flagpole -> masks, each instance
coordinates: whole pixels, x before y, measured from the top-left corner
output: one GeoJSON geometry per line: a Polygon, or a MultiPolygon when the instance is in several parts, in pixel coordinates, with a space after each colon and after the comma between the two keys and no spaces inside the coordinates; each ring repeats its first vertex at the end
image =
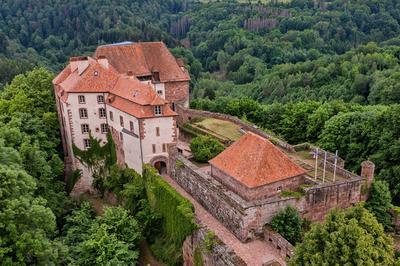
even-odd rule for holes
{"type": "Polygon", "coordinates": [[[323,184],[325,180],[326,170],[326,164],[327,154],[326,150],[324,156],[324,160],[323,175],[323,184]]]}
{"type": "Polygon", "coordinates": [[[315,157],[315,181],[317,180],[317,176],[318,164],[318,152],[319,154],[318,148],[316,148],[315,157]]]}
{"type": "Polygon", "coordinates": [[[336,176],[336,170],[337,164],[338,150],[336,150],[335,157],[334,167],[333,182],[335,182],[336,176]]]}

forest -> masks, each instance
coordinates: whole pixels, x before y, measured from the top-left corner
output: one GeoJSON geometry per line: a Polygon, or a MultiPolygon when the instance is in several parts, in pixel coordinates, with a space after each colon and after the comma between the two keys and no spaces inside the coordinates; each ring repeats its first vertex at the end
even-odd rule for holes
{"type": "MultiPolygon", "coordinates": [[[[51,79],[67,63],[70,56],[91,54],[97,45],[122,41],[164,41],[176,56],[184,58],[191,75],[191,107],[237,116],[293,144],[311,142],[333,152],[337,150],[350,170],[359,172],[362,160],[371,159],[376,165],[377,179],[383,183],[376,190],[391,192],[384,198],[390,200],[380,212],[386,218],[389,206],[400,204],[400,41],[400,3],[395,0],[307,0],[273,1],[264,4],[256,1],[129,0],[26,0],[5,0],[0,2],[0,185],[0,260],[6,264],[102,264],[113,259],[116,265],[138,260],[140,242],[145,238],[154,250],[165,250],[156,256],[173,265],[182,260],[177,253],[184,235],[194,229],[192,206],[172,192],[148,170],[146,182],[141,182],[137,173],[124,171],[112,164],[106,166],[108,179],[99,183],[99,189],[116,193],[122,203],[134,198],[140,205],[106,208],[103,216],[97,216],[88,204],[74,202],[68,196],[67,187],[62,180],[63,172],[62,151],[51,79]],[[178,232],[170,231],[176,220],[162,203],[166,198],[165,194],[171,197],[170,205],[183,206],[179,217],[187,222],[184,226],[177,224],[178,232]],[[152,186],[162,191],[158,200],[152,196],[152,186]],[[176,237],[170,244],[165,240],[172,235],[176,237]],[[151,231],[152,227],[161,227],[162,231],[151,231]]],[[[375,212],[378,220],[390,231],[388,224],[375,212]]],[[[344,219],[348,218],[335,213],[330,219],[344,219]]],[[[356,211],[348,216],[370,216],[356,211]]]]}

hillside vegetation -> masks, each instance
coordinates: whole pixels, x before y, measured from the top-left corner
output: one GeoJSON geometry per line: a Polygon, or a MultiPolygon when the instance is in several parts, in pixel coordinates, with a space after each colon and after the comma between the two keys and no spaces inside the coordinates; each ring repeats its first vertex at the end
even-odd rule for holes
{"type": "MultiPolygon", "coordinates": [[[[195,228],[191,206],[148,170],[148,184],[136,173],[110,165],[98,185],[103,192],[113,191],[125,208],[108,209],[104,217],[95,217],[89,205],[71,202],[65,191],[61,147],[51,79],[67,62],[70,56],[91,54],[97,45],[122,41],[164,41],[176,56],[183,57],[191,75],[192,107],[230,114],[252,122],[292,143],[311,142],[333,152],[337,149],[351,171],[359,171],[360,162],[369,159],[376,163],[377,179],[383,180],[375,190],[385,191],[385,206],[369,203],[368,207],[388,231],[391,227],[388,211],[391,197],[394,204],[400,204],[400,133],[399,129],[400,97],[400,2],[396,0],[310,0],[272,1],[110,0],[5,0],[0,2],[0,184],[0,260],[6,264],[103,264],[113,258],[116,265],[138,260],[138,240],[146,239],[158,257],[172,264],[180,264],[180,242],[195,228]],[[184,206],[184,211],[171,213],[164,203],[166,197],[173,206],[184,206]],[[120,233],[119,220],[130,230],[131,239],[120,233]],[[177,218],[185,220],[184,224],[176,224],[177,218]]],[[[342,214],[332,214],[330,221],[337,216],[352,225],[342,214]]],[[[363,226],[352,226],[362,234],[363,226]]]]}

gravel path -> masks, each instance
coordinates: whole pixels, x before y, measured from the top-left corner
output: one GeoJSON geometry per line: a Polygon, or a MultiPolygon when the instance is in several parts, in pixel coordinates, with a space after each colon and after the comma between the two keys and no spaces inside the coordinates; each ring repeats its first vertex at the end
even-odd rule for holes
{"type": "Polygon", "coordinates": [[[255,240],[248,243],[242,243],[224,226],[216,219],[202,206],[195,200],[181,187],[171,178],[167,176],[164,176],[165,180],[179,192],[179,193],[192,202],[195,208],[196,217],[206,226],[218,236],[222,241],[233,249],[237,255],[243,259],[248,266],[260,266],[267,262],[278,261],[282,265],[286,265],[285,261],[280,257],[275,249],[266,242],[259,240],[255,240]]]}

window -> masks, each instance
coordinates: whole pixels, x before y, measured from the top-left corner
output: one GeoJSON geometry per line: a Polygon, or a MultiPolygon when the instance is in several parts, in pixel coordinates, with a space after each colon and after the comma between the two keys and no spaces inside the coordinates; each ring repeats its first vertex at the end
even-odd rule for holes
{"type": "Polygon", "coordinates": [[[121,144],[123,141],[123,134],[124,133],[120,132],[120,138],[121,144]]]}
{"type": "Polygon", "coordinates": [[[163,95],[163,91],[161,90],[157,90],[157,94],[159,95],[163,95]]]}
{"type": "Polygon", "coordinates": [[[172,103],[171,106],[171,108],[174,112],[175,110],[175,103],[172,103]]]}
{"type": "Polygon", "coordinates": [[[120,126],[123,127],[124,127],[124,123],[123,118],[124,117],[120,116],[120,126]]]}
{"type": "Polygon", "coordinates": [[[160,81],[159,72],[157,71],[155,71],[152,73],[153,77],[153,78],[155,82],[159,82],[160,81]]]}
{"type": "Polygon", "coordinates": [[[88,149],[86,148],[90,148],[90,140],[89,139],[85,139],[83,140],[84,148],[88,149]]]}
{"type": "Polygon", "coordinates": [[[101,126],[101,133],[107,133],[108,131],[108,125],[106,123],[102,123],[101,126]]]}
{"type": "Polygon", "coordinates": [[[89,133],[89,125],[87,124],[81,124],[81,128],[82,134],[86,134],[89,133]]]}
{"type": "Polygon", "coordinates": [[[113,112],[111,111],[109,112],[110,120],[113,121],[113,112]]]}
{"type": "Polygon", "coordinates": [[[78,100],[79,104],[85,104],[85,96],[83,95],[78,95],[78,100]]]}
{"type": "Polygon", "coordinates": [[[161,115],[162,114],[161,110],[161,106],[158,105],[154,107],[154,111],[155,115],[161,115]]]}
{"type": "Polygon", "coordinates": [[[98,103],[100,104],[104,103],[104,96],[102,95],[98,95],[97,98],[98,103]]]}
{"type": "Polygon", "coordinates": [[[80,108],[79,110],[79,114],[81,119],[87,119],[88,117],[87,109],[85,108],[80,108]]]}
{"type": "Polygon", "coordinates": [[[102,118],[106,118],[106,110],[103,108],[99,108],[99,117],[102,118]]]}
{"type": "Polygon", "coordinates": [[[160,128],[158,127],[156,127],[156,136],[160,136],[160,128]]]}
{"type": "Polygon", "coordinates": [[[166,152],[166,144],[162,144],[162,151],[165,152],[166,152]]]}
{"type": "Polygon", "coordinates": [[[152,152],[155,153],[156,153],[156,145],[154,144],[152,144],[152,152]]]}
{"type": "Polygon", "coordinates": [[[282,190],[282,186],[280,186],[277,188],[277,192],[281,192],[282,190]]]}
{"type": "Polygon", "coordinates": [[[134,132],[134,124],[131,120],[130,122],[130,131],[133,132],[134,132]]]}

